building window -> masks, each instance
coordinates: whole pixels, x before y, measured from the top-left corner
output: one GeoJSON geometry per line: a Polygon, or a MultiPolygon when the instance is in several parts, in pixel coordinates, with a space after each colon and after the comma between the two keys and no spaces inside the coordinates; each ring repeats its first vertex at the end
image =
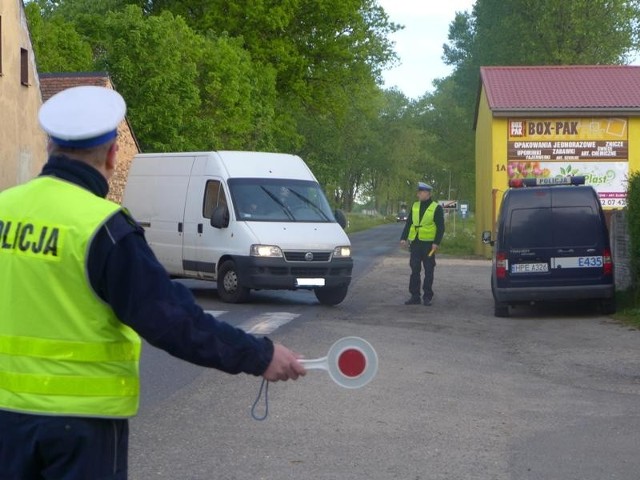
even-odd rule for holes
{"type": "Polygon", "coordinates": [[[21,80],[21,84],[25,86],[29,86],[29,73],[28,75],[29,70],[28,65],[29,67],[29,59],[28,50],[21,48],[21,57],[20,55],[21,61],[21,69],[20,74],[21,80]]]}

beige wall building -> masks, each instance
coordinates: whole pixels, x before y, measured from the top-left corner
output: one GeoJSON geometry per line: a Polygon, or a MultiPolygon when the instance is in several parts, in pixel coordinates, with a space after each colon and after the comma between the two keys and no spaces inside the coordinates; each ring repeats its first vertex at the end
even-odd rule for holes
{"type": "Polygon", "coordinates": [[[0,0],[0,187],[0,191],[28,180],[38,174],[46,159],[46,136],[39,126],[37,115],[42,102],[36,66],[22,0],[0,0]]]}
{"type": "MultiPolygon", "coordinates": [[[[121,203],[128,172],[133,158],[140,150],[136,139],[126,117],[118,127],[118,162],[116,171],[109,183],[109,192],[108,199],[121,203]]],[[[43,102],[55,94],[65,89],[80,86],[97,86],[115,89],[108,74],[101,72],[92,72],[88,73],[59,73],[41,74],[40,78],[43,102]]]]}

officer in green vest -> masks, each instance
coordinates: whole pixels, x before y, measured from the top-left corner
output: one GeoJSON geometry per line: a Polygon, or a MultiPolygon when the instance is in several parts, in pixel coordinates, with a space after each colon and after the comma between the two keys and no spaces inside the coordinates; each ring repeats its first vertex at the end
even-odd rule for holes
{"type": "Polygon", "coordinates": [[[442,206],[432,200],[432,186],[419,181],[417,189],[418,201],[413,204],[411,212],[407,219],[404,229],[401,235],[401,245],[406,246],[408,241],[410,245],[410,263],[411,273],[409,285],[410,297],[404,304],[410,305],[423,303],[426,307],[432,305],[433,292],[432,288],[436,263],[436,253],[442,240],[445,231],[444,218],[444,212],[442,206]],[[423,293],[421,301],[420,294],[421,267],[424,267],[425,274],[422,286],[423,293]]]}
{"type": "Polygon", "coordinates": [[[139,381],[140,335],[153,345],[187,361],[233,374],[244,372],[273,381],[295,379],[306,373],[295,353],[265,337],[260,339],[204,313],[186,287],[171,281],[145,241],[143,231],[122,207],[105,199],[116,163],[117,127],[125,118],[126,106],[121,96],[111,89],[87,86],[64,90],[45,102],[39,113],[40,124],[50,137],[49,159],[40,176],[28,183],[0,192],[0,479],[75,479],[127,479],[128,419],[137,413],[139,401],[139,381]]]}

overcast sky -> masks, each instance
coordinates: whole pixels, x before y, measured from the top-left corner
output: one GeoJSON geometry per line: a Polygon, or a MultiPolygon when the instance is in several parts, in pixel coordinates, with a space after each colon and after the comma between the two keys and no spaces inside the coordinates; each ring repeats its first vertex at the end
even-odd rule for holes
{"type": "Polygon", "coordinates": [[[406,27],[392,36],[401,64],[395,68],[384,72],[385,87],[397,86],[404,94],[411,98],[417,98],[432,90],[432,83],[434,79],[446,76],[452,71],[442,60],[442,45],[447,42],[448,28],[457,11],[470,11],[476,0],[377,0],[389,16],[391,21],[406,27]]]}

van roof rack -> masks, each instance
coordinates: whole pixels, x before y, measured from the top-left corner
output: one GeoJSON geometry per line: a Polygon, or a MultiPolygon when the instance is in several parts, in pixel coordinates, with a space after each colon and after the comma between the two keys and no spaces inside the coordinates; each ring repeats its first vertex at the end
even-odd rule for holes
{"type": "Polygon", "coordinates": [[[541,178],[527,178],[511,179],[509,182],[509,187],[514,188],[545,186],[570,185],[585,185],[585,176],[580,176],[560,176],[541,178]]]}

